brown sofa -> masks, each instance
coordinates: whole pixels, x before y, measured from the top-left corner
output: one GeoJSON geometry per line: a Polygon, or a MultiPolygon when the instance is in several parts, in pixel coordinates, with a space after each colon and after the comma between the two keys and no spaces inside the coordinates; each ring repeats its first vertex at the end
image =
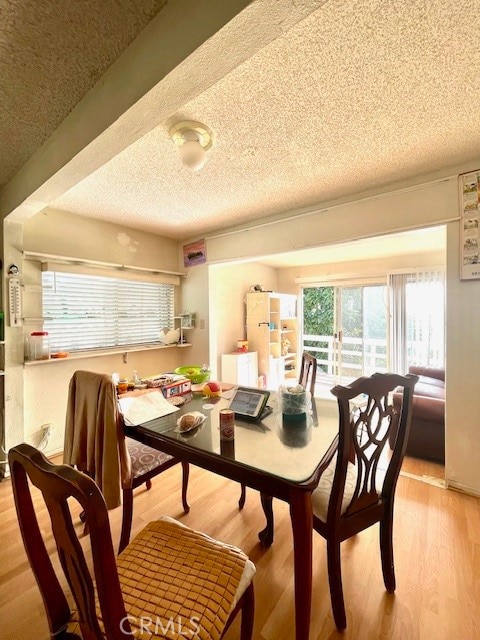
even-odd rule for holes
{"type": "MultiPolygon", "coordinates": [[[[444,370],[425,367],[411,366],[408,371],[420,377],[415,387],[413,399],[412,417],[409,437],[407,444],[406,454],[411,456],[443,463],[445,459],[445,374],[444,370]]],[[[394,420],[389,439],[391,449],[395,443],[397,428],[396,421],[394,420]]],[[[401,404],[401,394],[393,392],[393,405],[398,411],[401,404]]]]}

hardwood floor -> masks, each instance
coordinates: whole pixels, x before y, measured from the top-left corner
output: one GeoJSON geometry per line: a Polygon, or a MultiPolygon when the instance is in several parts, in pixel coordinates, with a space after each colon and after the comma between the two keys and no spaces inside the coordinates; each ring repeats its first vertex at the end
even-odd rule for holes
{"type": "MultiPolygon", "coordinates": [[[[394,640],[472,640],[480,638],[480,500],[430,484],[428,479],[441,476],[442,467],[406,458],[397,489],[394,540],[397,582],[397,593],[392,597],[385,592],[382,579],[378,543],[378,525],[342,544],[343,581],[347,613],[347,630],[343,633],[336,632],[331,613],[326,567],[325,542],[314,533],[314,554],[311,640],[371,640],[387,638],[394,640]],[[411,476],[426,476],[426,483],[411,476]]],[[[255,578],[256,604],[254,639],[259,640],[293,640],[293,562],[291,530],[287,504],[274,500],[276,525],[274,546],[266,550],[258,544],[257,535],[264,523],[259,497],[253,490],[247,490],[247,502],[243,511],[238,510],[239,485],[192,466],[189,487],[190,514],[184,515],[181,507],[180,486],[181,468],[177,466],[156,478],[150,491],[137,489],[134,503],[133,534],[147,522],[163,514],[174,516],[186,524],[244,549],[258,566],[255,578]]],[[[26,558],[17,524],[9,479],[0,484],[0,621],[0,637],[4,640],[37,640],[49,637],[42,602],[26,558]]],[[[111,511],[112,532],[116,543],[120,532],[121,508],[111,511]]],[[[239,637],[237,621],[228,632],[227,640],[239,637]]],[[[41,512],[41,526],[48,526],[44,508],[41,512]]]]}

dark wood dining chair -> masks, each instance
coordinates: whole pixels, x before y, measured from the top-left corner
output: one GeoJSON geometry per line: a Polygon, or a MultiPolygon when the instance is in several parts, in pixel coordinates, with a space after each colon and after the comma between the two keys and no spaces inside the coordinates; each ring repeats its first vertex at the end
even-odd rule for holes
{"type": "Polygon", "coordinates": [[[369,378],[360,378],[348,386],[336,386],[330,391],[337,399],[339,411],[339,428],[338,435],[323,460],[321,477],[317,488],[312,495],[314,529],[327,540],[327,560],[332,609],[337,628],[342,629],[346,628],[346,618],[341,575],[340,542],[379,522],[380,526],[380,551],[384,583],[388,593],[393,593],[396,587],[393,552],[393,521],[395,490],[406,447],[411,418],[413,391],[419,376],[409,375],[404,377],[393,374],[375,374],[369,378]],[[387,458],[385,446],[391,429],[394,412],[391,396],[394,389],[403,393],[396,440],[391,456],[387,458]],[[362,401],[355,403],[353,413],[351,401],[360,396],[362,401]]]}
{"type": "MultiPolygon", "coordinates": [[[[86,371],[76,371],[70,381],[67,411],[64,450],[64,462],[75,467],[91,476],[97,483],[103,494],[109,510],[122,504],[122,526],[119,544],[119,553],[128,544],[131,531],[133,512],[133,490],[145,483],[148,491],[151,486],[151,479],[175,465],[180,461],[167,454],[125,437],[123,417],[119,410],[116,388],[109,375],[86,371]]],[[[187,491],[189,474],[189,464],[182,461],[182,501],[184,512],[188,513],[187,491]]],[[[157,389],[151,393],[161,393],[157,389]]]]}
{"type": "Polygon", "coordinates": [[[314,396],[316,379],[317,369],[317,362],[316,358],[305,352],[303,352],[302,356],[299,380],[299,384],[301,384],[304,388],[306,390],[310,391],[313,399],[314,396]]]}
{"type": "Polygon", "coordinates": [[[149,523],[115,559],[107,508],[104,499],[97,485],[90,477],[67,465],[52,465],[38,449],[24,443],[9,450],[9,459],[16,510],[25,549],[43,599],[52,640],[126,640],[135,637],[151,640],[158,638],[196,637],[200,640],[219,640],[238,612],[242,611],[241,640],[250,640],[253,632],[254,600],[252,580],[256,568],[241,549],[221,543],[170,518],[165,518],[149,523]],[[30,489],[31,484],[40,490],[51,520],[51,534],[43,524],[39,525],[30,489]],[[71,517],[76,501],[84,511],[89,533],[89,544],[80,541],[71,517]],[[45,538],[51,539],[52,533],[69,592],[60,583],[45,544],[45,538]],[[92,555],[93,572],[84,551],[92,555]],[[75,601],[76,611],[72,611],[67,599],[75,601]]]}
{"type": "MultiPolygon", "coordinates": [[[[367,377],[362,377],[347,386],[336,386],[330,391],[337,399],[339,411],[339,426],[338,433],[323,458],[318,470],[319,481],[316,489],[312,492],[313,528],[325,538],[327,543],[327,562],[332,609],[336,626],[341,630],[347,627],[342,584],[340,548],[341,542],[378,522],[380,526],[380,551],[384,583],[388,593],[393,593],[396,587],[393,553],[393,519],[395,490],[406,447],[411,420],[413,393],[418,376],[409,374],[404,377],[394,374],[377,374],[367,377]],[[388,441],[395,410],[391,399],[393,390],[402,395],[396,440],[390,458],[385,446],[388,441]]],[[[273,542],[273,521],[272,498],[262,495],[262,504],[268,524],[260,535],[262,543],[268,545],[273,542]]]]}

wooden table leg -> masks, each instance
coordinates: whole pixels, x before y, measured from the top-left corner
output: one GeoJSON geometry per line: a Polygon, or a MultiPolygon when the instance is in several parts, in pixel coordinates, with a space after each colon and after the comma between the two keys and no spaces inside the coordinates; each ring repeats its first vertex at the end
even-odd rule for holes
{"type": "Polygon", "coordinates": [[[290,512],[292,524],[294,551],[294,574],[295,596],[295,640],[308,640],[310,627],[312,587],[312,554],[313,516],[310,492],[292,490],[290,494],[290,512]]]}
{"type": "Polygon", "coordinates": [[[261,531],[258,535],[259,539],[263,546],[267,547],[271,546],[273,542],[274,532],[274,523],[272,503],[272,497],[262,492],[261,495],[261,502],[262,506],[266,519],[266,525],[265,529],[261,531]]]}

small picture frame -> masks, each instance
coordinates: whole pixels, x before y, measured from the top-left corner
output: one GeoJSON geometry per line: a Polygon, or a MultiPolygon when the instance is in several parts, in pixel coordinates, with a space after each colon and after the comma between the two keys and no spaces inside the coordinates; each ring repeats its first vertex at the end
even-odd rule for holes
{"type": "Polygon", "coordinates": [[[203,239],[183,246],[184,264],[185,267],[189,267],[204,263],[205,263],[207,259],[206,252],[206,244],[205,239],[203,239]]]}

